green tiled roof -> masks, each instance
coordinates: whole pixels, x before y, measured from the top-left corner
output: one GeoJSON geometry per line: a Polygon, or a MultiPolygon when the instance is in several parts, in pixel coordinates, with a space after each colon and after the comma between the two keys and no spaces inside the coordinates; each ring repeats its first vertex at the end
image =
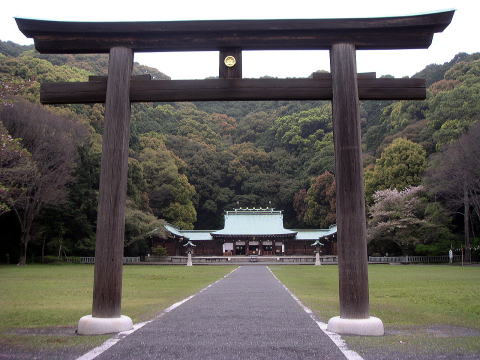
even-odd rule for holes
{"type": "Polygon", "coordinates": [[[299,240],[314,240],[335,234],[337,232],[337,228],[335,224],[328,229],[292,229],[292,231],[296,231],[297,233],[296,239],[299,240]]]}
{"type": "Polygon", "coordinates": [[[227,211],[225,215],[225,224],[224,229],[213,232],[212,235],[249,235],[253,236],[258,235],[290,235],[294,236],[296,232],[291,230],[285,229],[283,225],[283,215],[281,211],[276,211],[272,209],[237,209],[233,211],[227,211]]]}
{"type": "Polygon", "coordinates": [[[314,241],[321,238],[335,234],[337,230],[335,224],[328,229],[285,229],[283,225],[283,216],[282,212],[271,208],[249,209],[240,209],[225,212],[225,224],[224,229],[218,230],[180,230],[171,225],[165,225],[165,229],[175,236],[184,238],[193,241],[200,241],[211,240],[216,236],[222,237],[247,236],[273,236],[292,237],[298,240],[310,240],[314,241]]]}
{"type": "Polygon", "coordinates": [[[183,236],[193,241],[198,240],[210,240],[212,239],[211,232],[216,230],[181,230],[183,236]]]}
{"type": "Polygon", "coordinates": [[[180,237],[184,237],[184,235],[182,231],[173,226],[169,224],[167,224],[163,226],[167,231],[176,236],[180,237]]]}

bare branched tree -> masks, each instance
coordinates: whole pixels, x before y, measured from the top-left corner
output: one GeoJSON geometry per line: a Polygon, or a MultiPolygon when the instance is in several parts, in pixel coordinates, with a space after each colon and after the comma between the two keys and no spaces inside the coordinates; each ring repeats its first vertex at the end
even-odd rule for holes
{"type": "Polygon", "coordinates": [[[27,150],[23,148],[19,139],[16,139],[11,136],[0,121],[0,215],[12,211],[11,203],[13,199],[21,198],[26,188],[24,184],[30,182],[35,172],[35,167],[30,154],[27,150]],[[11,185],[15,182],[15,186],[11,185]]]}
{"type": "Polygon", "coordinates": [[[56,114],[39,105],[33,104],[21,99],[15,99],[11,106],[0,106],[0,119],[12,137],[20,139],[21,144],[30,154],[30,160],[25,162],[22,171],[12,171],[3,165],[0,171],[1,182],[6,189],[6,202],[18,217],[21,230],[21,237],[20,241],[21,251],[19,265],[25,265],[28,245],[34,235],[33,226],[36,219],[45,205],[61,204],[67,195],[66,186],[71,179],[71,175],[77,155],[77,145],[85,138],[88,133],[86,126],[72,118],[56,114]]]}
{"type": "Polygon", "coordinates": [[[426,175],[426,182],[430,190],[444,199],[447,205],[454,211],[461,212],[464,218],[465,254],[468,262],[471,258],[471,245],[470,238],[471,220],[474,219],[480,221],[480,123],[477,123],[465,134],[456,141],[445,147],[441,152],[434,155],[426,175]],[[463,208],[463,212],[459,209],[463,208]]]}

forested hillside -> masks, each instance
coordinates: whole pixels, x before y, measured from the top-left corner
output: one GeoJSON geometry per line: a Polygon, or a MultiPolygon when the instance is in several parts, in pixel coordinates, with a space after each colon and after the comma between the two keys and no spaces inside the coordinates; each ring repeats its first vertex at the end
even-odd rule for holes
{"type": "MultiPolygon", "coordinates": [[[[126,255],[142,255],[149,252],[148,234],[165,221],[183,228],[217,229],[222,227],[223,212],[234,207],[270,206],[284,210],[285,227],[327,227],[335,222],[335,178],[331,106],[329,102],[278,101],[274,102],[142,103],[132,105],[132,114],[126,223],[126,255]]],[[[452,244],[457,249],[467,241],[477,247],[480,230],[480,166],[479,162],[480,147],[480,54],[459,54],[451,61],[442,65],[430,65],[416,75],[428,79],[428,98],[424,101],[371,101],[361,103],[362,130],[367,199],[370,217],[369,253],[445,253],[452,244]]],[[[99,167],[103,121],[102,104],[91,105],[39,106],[39,83],[45,81],[86,81],[89,75],[105,75],[108,61],[107,55],[40,55],[31,48],[8,42],[0,42],[0,194],[1,262],[22,260],[45,255],[92,255],[94,246],[99,167]]],[[[135,63],[134,74],[150,73],[155,79],[170,79],[158,70],[135,63]]]]}

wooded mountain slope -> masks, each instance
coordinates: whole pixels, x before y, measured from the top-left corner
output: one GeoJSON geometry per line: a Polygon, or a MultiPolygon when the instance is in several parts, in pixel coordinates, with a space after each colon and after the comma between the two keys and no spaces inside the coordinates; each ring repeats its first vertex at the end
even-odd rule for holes
{"type": "MultiPolygon", "coordinates": [[[[331,106],[329,102],[274,101],[265,102],[143,103],[132,106],[126,234],[126,254],[144,254],[150,251],[146,235],[164,221],[186,228],[217,229],[222,228],[223,212],[236,207],[271,206],[284,211],[285,227],[324,227],[335,222],[334,160],[331,106]]],[[[45,254],[92,255],[94,247],[99,165],[104,110],[102,105],[39,106],[39,84],[43,81],[86,81],[89,75],[105,75],[108,61],[107,55],[40,55],[30,47],[0,41],[0,112],[2,144],[2,169],[0,175],[0,220],[2,230],[1,253],[16,259],[20,256],[19,239],[25,237],[33,255],[45,254]],[[52,197],[46,183],[45,195],[38,195],[38,186],[23,180],[44,176],[38,163],[62,151],[55,151],[33,146],[33,138],[55,143],[60,133],[71,138],[76,151],[63,156],[70,170],[61,189],[61,196],[52,197]],[[52,134],[46,130],[58,122],[59,116],[69,125],[52,134]],[[34,200],[40,204],[35,214],[27,214],[28,204],[34,200]],[[38,126],[38,114],[42,114],[44,129],[38,126]],[[19,219],[31,216],[31,221],[23,223],[19,219]],[[23,134],[32,134],[31,141],[23,134]]],[[[480,54],[461,54],[443,65],[430,65],[416,75],[426,78],[429,86],[427,101],[368,101],[361,103],[362,131],[368,203],[374,206],[376,190],[395,188],[400,191],[407,187],[422,185],[439,165],[431,159],[433,154],[440,154],[474,128],[480,119],[480,54]]],[[[459,242],[465,231],[463,220],[454,214],[464,205],[451,203],[439,188],[434,192],[422,191],[422,206],[411,211],[423,212],[417,218],[441,231],[441,240],[405,235],[406,246],[398,245],[393,234],[384,234],[372,240],[369,252],[441,252],[453,242],[459,242]]],[[[479,233],[479,216],[475,201],[478,191],[474,186],[468,208],[470,232],[479,233]]],[[[170,79],[156,69],[135,63],[134,74],[150,73],[156,79],[170,79]]]]}

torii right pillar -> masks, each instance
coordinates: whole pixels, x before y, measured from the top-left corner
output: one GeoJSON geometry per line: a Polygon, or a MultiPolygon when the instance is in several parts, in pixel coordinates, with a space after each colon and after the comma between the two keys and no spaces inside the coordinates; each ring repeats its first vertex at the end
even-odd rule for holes
{"type": "Polygon", "coordinates": [[[329,319],[327,330],[341,334],[380,336],[384,334],[383,322],[378,318],[369,316],[368,264],[366,234],[366,223],[360,121],[355,49],[355,45],[351,43],[337,43],[331,46],[330,56],[333,98],[332,102],[333,112],[335,154],[336,184],[337,249],[338,253],[340,316],[329,319]]]}

